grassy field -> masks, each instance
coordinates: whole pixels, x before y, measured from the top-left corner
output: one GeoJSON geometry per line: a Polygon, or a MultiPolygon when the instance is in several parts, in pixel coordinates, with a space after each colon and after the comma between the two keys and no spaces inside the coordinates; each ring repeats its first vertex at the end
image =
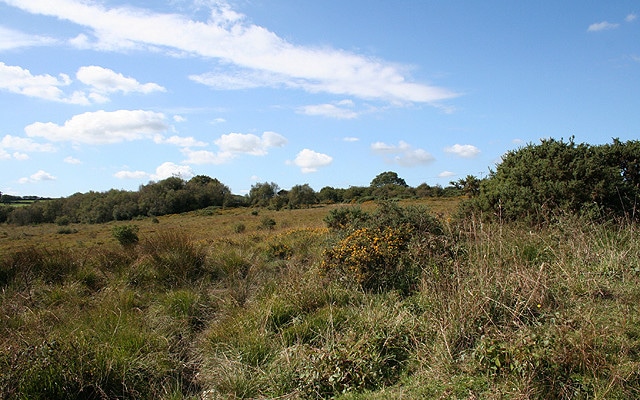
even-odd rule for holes
{"type": "Polygon", "coordinates": [[[409,398],[507,399],[640,398],[640,249],[637,244],[638,227],[625,224],[598,225],[568,217],[542,228],[452,218],[458,199],[403,203],[387,208],[370,203],[359,206],[360,212],[340,213],[344,206],[332,205],[300,210],[273,211],[262,209],[205,210],[187,214],[100,225],[0,226],[0,398],[84,399],[121,398],[165,399],[278,398],[404,399],[409,398]],[[139,243],[124,247],[112,236],[113,227],[134,224],[138,227],[139,243]],[[323,220],[332,215],[331,229],[323,220]]]}

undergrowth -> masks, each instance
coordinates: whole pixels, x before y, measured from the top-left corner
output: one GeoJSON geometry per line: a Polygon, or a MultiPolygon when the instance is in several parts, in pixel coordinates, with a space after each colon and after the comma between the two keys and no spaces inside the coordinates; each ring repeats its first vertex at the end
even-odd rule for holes
{"type": "Polygon", "coordinates": [[[623,399],[640,397],[640,250],[637,245],[638,227],[627,223],[596,224],[573,217],[560,218],[553,224],[535,229],[514,223],[504,224],[468,219],[456,221],[435,218],[426,208],[385,203],[373,209],[337,208],[325,216],[326,228],[296,227],[292,222],[271,224],[269,229],[231,229],[228,235],[193,236],[186,227],[160,229],[122,247],[116,242],[88,247],[35,247],[3,253],[0,260],[0,399],[97,399],[340,398],[344,399],[433,398],[568,399],[606,398],[623,399]]]}

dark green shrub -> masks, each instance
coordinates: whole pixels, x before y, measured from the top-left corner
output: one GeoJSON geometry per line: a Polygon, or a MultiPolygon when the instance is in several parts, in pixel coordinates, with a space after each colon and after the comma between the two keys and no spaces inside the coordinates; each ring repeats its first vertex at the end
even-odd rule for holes
{"type": "Polygon", "coordinates": [[[261,223],[260,227],[263,229],[272,230],[275,228],[276,222],[275,220],[266,216],[261,219],[261,223]]]}
{"type": "Polygon", "coordinates": [[[531,144],[506,154],[499,165],[481,185],[479,195],[462,204],[464,214],[483,213],[486,217],[507,220],[522,220],[535,223],[542,223],[563,212],[594,218],[611,217],[626,217],[638,220],[639,214],[635,211],[640,197],[640,140],[623,143],[616,139],[612,144],[593,146],[586,144],[575,144],[572,138],[567,142],[550,139],[544,140],[538,145],[531,144]]]}
{"type": "Polygon", "coordinates": [[[112,230],[112,234],[115,239],[122,245],[126,247],[131,246],[137,244],[139,240],[138,233],[139,229],[137,225],[117,225],[112,230]]]}

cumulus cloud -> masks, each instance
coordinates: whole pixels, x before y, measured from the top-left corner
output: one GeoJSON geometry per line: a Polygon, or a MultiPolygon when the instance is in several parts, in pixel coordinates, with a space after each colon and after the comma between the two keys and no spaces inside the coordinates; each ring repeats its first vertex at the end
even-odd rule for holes
{"type": "Polygon", "coordinates": [[[371,148],[374,153],[383,156],[387,162],[409,167],[426,164],[431,162],[435,159],[432,155],[423,149],[415,148],[409,144],[401,140],[398,145],[393,145],[382,142],[376,142],[371,145],[371,148]]]}
{"type": "Polygon", "coordinates": [[[193,150],[189,147],[185,147],[182,151],[188,158],[183,163],[190,164],[213,164],[217,165],[226,163],[243,154],[258,156],[263,156],[268,154],[269,149],[276,147],[283,147],[287,142],[287,138],[277,133],[268,131],[259,136],[252,134],[230,133],[222,136],[214,141],[220,150],[216,152],[205,150],[193,150]]]}
{"type": "Polygon", "coordinates": [[[292,164],[300,168],[302,173],[309,173],[316,172],[320,168],[328,165],[332,163],[333,159],[331,156],[308,149],[304,149],[299,152],[294,160],[287,163],[292,164]]]}
{"type": "Polygon", "coordinates": [[[447,147],[443,150],[447,153],[455,155],[464,158],[472,158],[476,156],[480,153],[480,150],[476,147],[472,145],[467,144],[467,145],[454,144],[453,146],[447,147]]]}
{"type": "Polygon", "coordinates": [[[150,111],[138,110],[121,110],[109,112],[101,110],[94,112],[88,112],[74,116],[61,125],[50,122],[46,123],[36,122],[24,128],[28,137],[41,137],[54,142],[65,141],[76,143],[96,145],[105,144],[111,144],[142,139],[151,138],[167,130],[168,126],[165,122],[165,118],[163,114],[150,111]]]}
{"type": "Polygon", "coordinates": [[[0,149],[11,150],[26,152],[53,152],[57,149],[50,143],[42,144],[33,141],[32,139],[13,136],[11,135],[5,135],[0,141],[0,149]]]}
{"type": "Polygon", "coordinates": [[[129,179],[138,180],[148,178],[156,181],[166,179],[170,177],[176,176],[186,180],[190,179],[195,175],[191,167],[184,165],[179,165],[172,162],[165,162],[156,168],[155,173],[149,173],[142,171],[131,171],[125,170],[119,171],[114,174],[115,177],[121,179],[129,179]]]}
{"type": "Polygon", "coordinates": [[[77,91],[70,95],[65,94],[61,88],[71,84],[71,80],[67,74],[61,74],[57,77],[48,74],[40,75],[33,75],[28,69],[24,69],[18,66],[10,66],[0,61],[0,90],[5,90],[14,93],[50,101],[73,104],[86,105],[90,104],[89,100],[83,92],[77,91]]]}
{"type": "Polygon", "coordinates": [[[358,117],[358,113],[352,109],[354,105],[352,101],[348,100],[344,100],[336,103],[332,103],[313,105],[309,105],[298,108],[299,113],[312,116],[321,116],[338,119],[354,119],[358,117]]]}
{"type": "Polygon", "coordinates": [[[56,40],[52,38],[44,36],[31,35],[0,26],[0,51],[14,49],[18,48],[48,45],[56,43],[56,40]]]}
{"type": "Polygon", "coordinates": [[[49,173],[44,171],[45,170],[39,170],[39,171],[35,173],[28,177],[21,178],[17,181],[22,184],[29,183],[35,183],[43,181],[52,181],[57,179],[57,178],[49,173]]]}
{"type": "Polygon", "coordinates": [[[587,30],[590,32],[594,32],[614,29],[620,26],[618,23],[612,23],[605,21],[603,21],[598,23],[594,23],[589,26],[587,30]]]}
{"type": "Polygon", "coordinates": [[[176,176],[181,178],[187,180],[191,178],[195,175],[191,167],[186,165],[179,165],[172,162],[165,162],[156,168],[155,173],[150,175],[151,179],[156,180],[162,180],[171,177],[176,176]]]}
{"type": "Polygon", "coordinates": [[[436,103],[459,95],[448,89],[410,81],[403,66],[383,60],[338,49],[323,47],[308,47],[292,44],[264,27],[250,23],[244,15],[235,11],[224,1],[207,2],[213,7],[208,21],[194,20],[180,14],[166,14],[128,7],[109,7],[91,2],[76,0],[58,0],[54,6],[47,0],[3,0],[8,4],[30,13],[56,17],[87,28],[87,32],[76,37],[72,43],[83,48],[90,47],[99,50],[127,50],[138,49],[160,51],[173,55],[202,57],[218,60],[226,69],[192,76],[191,80],[220,89],[245,88],[275,86],[300,89],[314,93],[320,92],[338,95],[346,95],[398,104],[411,103],[436,103]]]}
{"type": "Polygon", "coordinates": [[[221,152],[233,154],[247,154],[260,156],[268,153],[268,149],[274,147],[282,147],[287,143],[287,139],[283,136],[274,132],[264,132],[261,137],[251,134],[231,133],[223,136],[213,142],[219,147],[221,152]]]}
{"type": "Polygon", "coordinates": [[[183,154],[188,158],[183,161],[186,164],[193,164],[197,165],[208,164],[212,164],[217,165],[224,164],[232,160],[235,156],[230,153],[222,153],[220,152],[216,153],[211,151],[205,150],[199,150],[195,151],[188,148],[182,150],[183,154]]]}
{"type": "Polygon", "coordinates": [[[120,92],[126,94],[136,92],[147,94],[153,92],[165,92],[165,88],[155,83],[149,83],[141,84],[136,79],[129,77],[125,77],[122,73],[117,73],[110,69],[97,66],[84,66],[79,68],[76,74],[78,80],[86,85],[91,86],[93,90],[99,93],[109,93],[120,92]]]}

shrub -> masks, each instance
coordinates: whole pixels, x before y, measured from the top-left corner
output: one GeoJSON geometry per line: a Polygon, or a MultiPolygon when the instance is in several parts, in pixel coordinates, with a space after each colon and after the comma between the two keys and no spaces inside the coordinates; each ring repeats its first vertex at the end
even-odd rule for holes
{"type": "Polygon", "coordinates": [[[342,240],[335,246],[325,252],[322,266],[325,271],[336,271],[340,274],[348,277],[364,289],[376,291],[391,289],[399,289],[403,291],[407,291],[416,278],[415,273],[405,256],[411,236],[411,231],[406,229],[387,227],[385,228],[362,228],[355,231],[342,240]]]}
{"type": "Polygon", "coordinates": [[[263,229],[272,230],[275,228],[276,222],[275,220],[266,216],[261,219],[261,223],[260,227],[263,229]]]}
{"type": "Polygon", "coordinates": [[[113,228],[112,233],[113,237],[123,246],[128,247],[137,244],[139,240],[138,233],[139,229],[137,225],[118,225],[113,228]]]}
{"type": "Polygon", "coordinates": [[[587,144],[575,144],[572,138],[567,142],[550,139],[544,140],[538,145],[531,144],[506,154],[494,172],[480,185],[480,195],[462,204],[466,214],[483,212],[486,216],[510,220],[524,220],[535,223],[543,223],[562,211],[594,218],[617,216],[623,216],[637,219],[636,206],[640,193],[640,140],[623,143],[616,139],[609,145],[591,146],[587,144]]]}

